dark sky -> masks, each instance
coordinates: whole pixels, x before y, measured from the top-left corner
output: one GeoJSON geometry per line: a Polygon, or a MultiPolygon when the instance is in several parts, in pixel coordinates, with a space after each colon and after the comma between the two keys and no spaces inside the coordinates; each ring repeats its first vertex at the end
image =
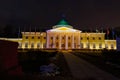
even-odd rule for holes
{"type": "Polygon", "coordinates": [[[17,26],[15,27],[21,26],[23,27],[32,25],[30,26],[34,27],[35,26],[43,28],[52,28],[58,21],[62,19],[62,17],[63,13],[66,17],[66,20],[73,26],[76,28],[80,29],[94,27],[92,28],[99,27],[115,27],[120,26],[120,0],[0,0],[0,23],[1,27],[5,27],[2,25],[11,24],[17,26]]]}

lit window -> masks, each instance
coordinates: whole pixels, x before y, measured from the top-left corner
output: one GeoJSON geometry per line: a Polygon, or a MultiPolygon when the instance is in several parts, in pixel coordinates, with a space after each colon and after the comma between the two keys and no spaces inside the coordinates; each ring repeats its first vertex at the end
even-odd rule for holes
{"type": "Polygon", "coordinates": [[[111,49],[115,48],[114,47],[113,43],[112,45],[111,43],[111,49]]]}
{"type": "Polygon", "coordinates": [[[37,48],[40,48],[40,43],[38,43],[37,46],[37,48]]]}
{"type": "Polygon", "coordinates": [[[93,48],[96,48],[96,46],[94,42],[93,44],[93,48]]]}
{"type": "Polygon", "coordinates": [[[105,44],[105,48],[108,48],[108,46],[109,45],[105,44]]]}
{"type": "Polygon", "coordinates": [[[25,48],[28,48],[28,43],[25,43],[25,48]]]}
{"type": "Polygon", "coordinates": [[[80,43],[80,47],[83,48],[83,43],[80,43]]]}
{"type": "Polygon", "coordinates": [[[86,48],[89,48],[89,43],[86,43],[86,48]]]}
{"type": "Polygon", "coordinates": [[[34,43],[32,43],[31,46],[31,48],[34,48],[34,43]]]}
{"type": "Polygon", "coordinates": [[[100,48],[102,48],[102,44],[100,42],[99,47],[100,48]]]}

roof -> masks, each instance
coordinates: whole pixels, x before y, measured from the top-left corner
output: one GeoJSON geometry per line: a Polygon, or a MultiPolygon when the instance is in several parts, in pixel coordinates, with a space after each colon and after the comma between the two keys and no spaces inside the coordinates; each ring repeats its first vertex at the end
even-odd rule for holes
{"type": "Polygon", "coordinates": [[[69,25],[67,21],[63,19],[62,20],[61,19],[57,25],[69,25]]]}
{"type": "Polygon", "coordinates": [[[53,28],[65,27],[72,28],[74,28],[72,26],[68,24],[68,22],[64,19],[63,19],[59,21],[57,25],[53,26],[53,28]]]}

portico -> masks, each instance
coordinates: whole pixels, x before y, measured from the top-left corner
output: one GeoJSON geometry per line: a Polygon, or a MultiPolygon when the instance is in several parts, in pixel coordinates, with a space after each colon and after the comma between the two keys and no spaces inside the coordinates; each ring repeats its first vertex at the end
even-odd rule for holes
{"type": "Polygon", "coordinates": [[[65,21],[64,21],[60,22],[60,23],[61,24],[53,26],[53,29],[47,30],[47,48],[51,48],[64,49],[73,49],[75,48],[78,49],[76,48],[80,49],[80,35],[81,31],[76,29],[73,29],[72,26],[68,25],[65,21]]]}

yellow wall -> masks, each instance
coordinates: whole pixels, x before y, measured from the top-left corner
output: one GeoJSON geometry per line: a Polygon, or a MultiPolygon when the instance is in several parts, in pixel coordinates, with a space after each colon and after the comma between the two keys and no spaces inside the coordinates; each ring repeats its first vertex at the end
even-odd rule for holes
{"type": "Polygon", "coordinates": [[[109,47],[106,47],[106,49],[115,49],[116,50],[117,49],[116,40],[105,40],[105,45],[109,47]],[[112,46],[113,46],[113,47],[112,48],[112,46]]]}
{"type": "MultiPolygon", "coordinates": [[[[105,40],[105,33],[79,33],[75,32],[77,33],[69,32],[65,33],[59,32],[55,32],[53,33],[49,33],[49,36],[51,37],[55,37],[55,41],[54,42],[55,46],[54,48],[59,48],[59,44],[60,36],[63,37],[64,35],[68,35],[67,36],[71,38],[69,39],[68,40],[68,45],[70,42],[70,46],[68,46],[68,49],[72,49],[72,36],[74,33],[74,37],[77,38],[73,41],[78,44],[81,43],[79,44],[83,44],[83,47],[80,45],[81,50],[82,48],[85,49],[105,49],[103,48],[110,49],[115,49],[116,51],[117,47],[116,47],[117,45],[116,40],[105,40]],[[93,48],[93,44],[95,44],[95,48],[93,48]],[[58,43],[58,46],[56,46],[56,43],[58,43]],[[87,47],[87,44],[89,44],[89,47],[87,47]],[[58,39],[56,39],[57,35],[58,37],[58,39]],[[101,43],[101,48],[99,47],[100,45],[101,43]],[[81,40],[80,41],[80,42],[77,41],[81,40]],[[102,39],[99,39],[100,38],[102,39]]],[[[22,32],[22,38],[0,38],[0,40],[7,40],[17,42],[19,43],[19,47],[17,48],[20,48],[25,49],[25,43],[28,43],[28,47],[27,49],[31,49],[32,42],[34,45],[35,50],[36,48],[39,49],[46,48],[47,42],[47,36],[46,32],[22,32]],[[39,42],[39,48],[38,48],[37,44],[38,45],[39,42]],[[28,37],[28,39],[25,38],[28,37]],[[33,37],[35,38],[32,38],[33,37]],[[39,37],[41,38],[38,38],[39,37]]],[[[65,43],[65,39],[63,40],[62,38],[61,43],[65,43]]],[[[50,41],[50,45],[51,44],[53,40],[50,38],[49,43],[50,41]]],[[[76,46],[75,49],[79,49],[79,46],[76,46]]],[[[54,47],[50,47],[52,48],[54,47]]]]}
{"type": "Polygon", "coordinates": [[[31,45],[34,44],[34,48],[38,48],[37,45],[40,44],[39,47],[40,48],[45,48],[46,40],[46,33],[44,32],[22,32],[22,48],[25,48],[25,44],[28,43],[28,48],[31,48],[31,45]],[[29,38],[26,38],[27,37],[29,38]]]}
{"type": "Polygon", "coordinates": [[[105,49],[105,33],[82,33],[80,34],[81,40],[82,45],[83,43],[83,48],[88,48],[87,45],[88,44],[89,44],[89,48],[92,49],[102,49],[98,46],[101,44],[103,49],[104,47],[105,49]],[[93,47],[94,45],[95,43],[95,48],[93,47]]]}

